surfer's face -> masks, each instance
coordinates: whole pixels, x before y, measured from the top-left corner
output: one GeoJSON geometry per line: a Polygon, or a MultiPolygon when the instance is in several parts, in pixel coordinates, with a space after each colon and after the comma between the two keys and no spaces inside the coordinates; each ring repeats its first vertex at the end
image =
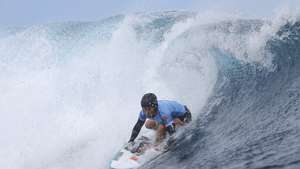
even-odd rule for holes
{"type": "Polygon", "coordinates": [[[143,108],[144,113],[149,117],[154,117],[157,113],[155,108],[153,107],[147,107],[143,108]]]}

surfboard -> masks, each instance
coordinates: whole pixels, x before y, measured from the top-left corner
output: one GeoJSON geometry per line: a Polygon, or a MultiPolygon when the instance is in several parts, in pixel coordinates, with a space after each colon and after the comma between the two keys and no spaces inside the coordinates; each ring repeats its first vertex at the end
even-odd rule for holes
{"type": "Polygon", "coordinates": [[[153,149],[152,141],[147,137],[146,136],[142,136],[135,141],[133,145],[129,147],[123,146],[119,152],[114,156],[110,163],[110,168],[113,169],[135,169],[139,167],[147,161],[159,154],[159,151],[153,149]]]}
{"type": "Polygon", "coordinates": [[[113,159],[111,162],[110,167],[112,169],[134,169],[140,166],[141,164],[139,160],[139,157],[133,153],[124,149],[121,149],[113,159]]]}

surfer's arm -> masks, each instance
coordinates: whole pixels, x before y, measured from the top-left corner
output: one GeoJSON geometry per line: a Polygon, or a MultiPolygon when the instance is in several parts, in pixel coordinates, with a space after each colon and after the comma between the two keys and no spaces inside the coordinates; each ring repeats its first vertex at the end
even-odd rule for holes
{"type": "Polygon", "coordinates": [[[133,142],[138,135],[141,129],[145,122],[146,121],[143,121],[140,119],[139,118],[135,125],[132,131],[132,132],[129,142],[133,142]]]}

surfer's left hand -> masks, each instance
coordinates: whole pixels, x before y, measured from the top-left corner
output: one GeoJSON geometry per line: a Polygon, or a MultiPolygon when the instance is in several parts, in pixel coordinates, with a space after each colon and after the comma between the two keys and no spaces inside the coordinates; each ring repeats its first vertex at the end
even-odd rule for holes
{"type": "Polygon", "coordinates": [[[129,141],[125,146],[125,149],[130,150],[133,148],[134,144],[134,142],[133,141],[129,141]]]}

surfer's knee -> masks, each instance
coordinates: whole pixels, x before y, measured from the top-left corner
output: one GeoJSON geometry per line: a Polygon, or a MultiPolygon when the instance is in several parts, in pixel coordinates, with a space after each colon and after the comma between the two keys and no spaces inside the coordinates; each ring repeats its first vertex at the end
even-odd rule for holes
{"type": "Polygon", "coordinates": [[[145,124],[145,126],[147,129],[151,129],[156,130],[158,127],[158,125],[156,121],[154,120],[150,120],[148,119],[145,124]]]}

